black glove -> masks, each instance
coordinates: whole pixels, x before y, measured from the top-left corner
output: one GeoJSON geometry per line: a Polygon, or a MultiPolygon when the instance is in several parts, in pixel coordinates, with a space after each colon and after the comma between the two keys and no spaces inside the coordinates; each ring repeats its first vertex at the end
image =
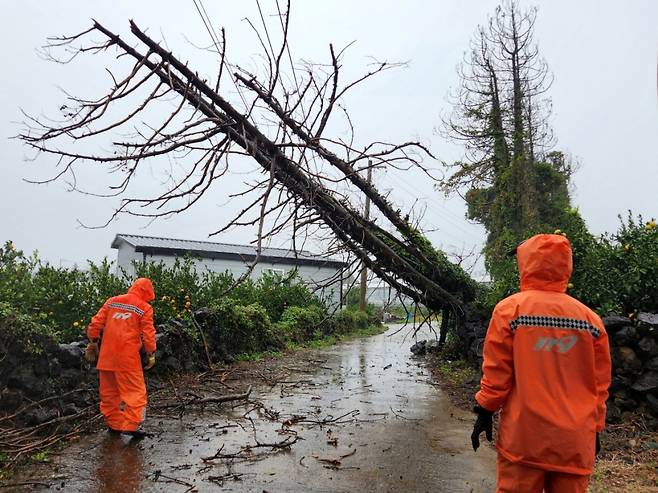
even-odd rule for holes
{"type": "Polygon", "coordinates": [[[487,439],[490,443],[493,438],[493,412],[487,410],[477,405],[472,409],[478,416],[474,426],[471,438],[472,444],[474,451],[477,451],[480,444],[479,436],[484,431],[487,439]]]}
{"type": "Polygon", "coordinates": [[[595,456],[598,456],[600,452],[601,448],[599,434],[597,431],[596,435],[595,448],[595,456]]]}

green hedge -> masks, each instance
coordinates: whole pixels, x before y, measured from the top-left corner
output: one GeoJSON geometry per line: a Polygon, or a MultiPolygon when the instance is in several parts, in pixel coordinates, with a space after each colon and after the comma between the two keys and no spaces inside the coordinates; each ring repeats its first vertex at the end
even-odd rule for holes
{"type": "MultiPolygon", "coordinates": [[[[658,227],[655,219],[645,220],[640,216],[634,217],[630,211],[625,221],[620,215],[620,228],[614,233],[607,233],[597,237],[589,232],[577,209],[569,209],[561,229],[547,232],[564,234],[570,241],[573,249],[574,270],[567,292],[603,315],[613,312],[629,314],[638,311],[658,311],[658,227]]],[[[515,260],[511,258],[505,275],[500,277],[480,298],[480,303],[487,308],[492,308],[496,302],[518,290],[519,278],[515,260]]]]}
{"type": "Polygon", "coordinates": [[[37,355],[41,354],[48,349],[54,347],[54,341],[51,329],[32,316],[22,313],[7,303],[0,302],[0,355],[2,353],[15,355],[16,348],[20,348],[20,351],[33,355],[37,355]],[[50,341],[48,345],[44,346],[44,341],[50,341]]]}
{"type": "MultiPolygon", "coordinates": [[[[346,334],[377,322],[381,314],[375,307],[369,306],[367,313],[344,309],[331,317],[324,303],[312,293],[294,272],[289,275],[266,274],[257,280],[249,279],[237,286],[229,273],[197,273],[192,258],[176,259],[171,267],[162,263],[136,264],[136,277],[149,277],[154,283],[156,298],[153,303],[156,324],[161,325],[177,319],[179,328],[198,341],[199,335],[191,316],[198,308],[208,308],[203,324],[212,350],[232,354],[282,348],[289,343],[297,343],[332,334],[346,334]]],[[[40,260],[37,254],[28,257],[8,242],[0,249],[0,306],[9,321],[18,318],[17,326],[35,328],[59,342],[69,342],[82,339],[88,322],[108,297],[125,292],[131,281],[125,273],[115,274],[111,263],[106,260],[98,264],[89,263],[86,270],[58,268],[40,260]]]]}
{"type": "Polygon", "coordinates": [[[272,331],[272,324],[268,314],[264,307],[258,303],[244,305],[236,300],[230,298],[226,298],[218,301],[209,307],[209,315],[204,322],[206,336],[213,352],[222,352],[232,354],[247,351],[263,351],[274,344],[274,339],[272,331]]]}
{"type": "MultiPolygon", "coordinates": [[[[27,315],[45,326],[59,342],[68,342],[81,339],[88,322],[107,298],[125,292],[133,280],[123,272],[115,274],[113,264],[106,260],[97,264],[89,262],[86,269],[56,267],[39,259],[37,253],[27,256],[8,241],[0,249],[0,303],[7,303],[19,313],[27,315]]],[[[156,294],[153,304],[156,325],[172,319],[188,322],[195,309],[228,303],[228,298],[245,307],[241,316],[250,320],[261,316],[261,308],[272,323],[278,322],[288,307],[312,307],[320,311],[326,311],[323,302],[312,293],[294,272],[284,277],[274,274],[267,274],[256,280],[249,279],[234,288],[232,274],[205,272],[198,276],[191,258],[176,259],[173,267],[161,263],[135,264],[137,277],[149,277],[153,282],[156,294]],[[246,307],[257,304],[260,308],[257,314],[251,313],[246,307]]]]}
{"type": "Polygon", "coordinates": [[[356,310],[344,310],[337,313],[334,317],[334,332],[338,334],[346,334],[354,330],[359,330],[366,329],[371,323],[370,317],[367,312],[363,312],[356,310]]]}
{"type": "Polygon", "coordinates": [[[318,307],[306,307],[292,306],[285,309],[279,322],[275,326],[275,330],[278,336],[282,338],[286,342],[300,343],[306,340],[333,332],[334,331],[326,330],[329,318],[326,312],[318,307]]]}

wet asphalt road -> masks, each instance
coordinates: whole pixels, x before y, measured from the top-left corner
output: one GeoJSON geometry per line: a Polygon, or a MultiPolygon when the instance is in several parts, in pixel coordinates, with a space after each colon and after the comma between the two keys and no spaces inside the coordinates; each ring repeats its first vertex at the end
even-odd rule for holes
{"type": "Polygon", "coordinates": [[[253,384],[252,398],[266,407],[252,410],[253,405],[215,407],[178,417],[161,415],[147,416],[147,425],[157,436],[136,443],[101,432],[83,438],[52,457],[51,463],[33,467],[15,480],[41,482],[49,487],[31,487],[30,491],[100,492],[104,493],[149,492],[209,492],[222,491],[270,493],[293,492],[492,492],[495,484],[495,453],[490,447],[481,447],[476,455],[470,448],[471,415],[453,407],[438,387],[430,381],[428,371],[409,352],[408,330],[392,336],[396,326],[384,334],[340,344],[326,349],[300,351],[271,363],[285,371],[285,381],[253,384]],[[271,444],[296,440],[288,449],[274,450],[270,447],[255,447],[248,451],[240,450],[246,445],[271,444]],[[203,461],[204,457],[214,456],[221,447],[223,453],[238,457],[203,461]],[[278,420],[267,419],[271,412],[278,413],[278,420]]]}

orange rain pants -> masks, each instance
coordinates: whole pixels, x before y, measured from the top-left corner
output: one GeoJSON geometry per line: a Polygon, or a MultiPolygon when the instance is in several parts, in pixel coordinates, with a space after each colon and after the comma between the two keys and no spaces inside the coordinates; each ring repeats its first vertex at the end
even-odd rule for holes
{"type": "Polygon", "coordinates": [[[99,370],[99,381],[100,409],[110,429],[125,431],[134,431],[138,429],[145,417],[147,398],[146,389],[142,372],[131,372],[99,370]]]}
{"type": "Polygon", "coordinates": [[[551,493],[587,493],[589,480],[589,475],[579,475],[549,471],[530,467],[517,463],[510,462],[498,453],[497,468],[497,493],[551,493]]]}

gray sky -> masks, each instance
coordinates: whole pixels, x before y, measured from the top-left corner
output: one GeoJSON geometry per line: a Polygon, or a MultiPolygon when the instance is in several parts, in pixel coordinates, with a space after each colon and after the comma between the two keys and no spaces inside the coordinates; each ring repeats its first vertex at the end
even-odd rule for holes
{"type": "MultiPolygon", "coordinates": [[[[11,240],[24,251],[39,250],[42,257],[59,266],[116,256],[109,243],[117,232],[196,239],[204,239],[241,207],[237,202],[225,205],[227,194],[248,177],[242,173],[218,184],[200,205],[187,214],[149,224],[145,220],[123,218],[102,229],[82,229],[77,221],[95,225],[105,221],[118,203],[113,199],[94,199],[67,191],[63,182],[40,186],[24,183],[23,178],[44,178],[54,173],[53,161],[43,156],[33,163],[23,161],[28,152],[19,141],[8,139],[20,130],[20,108],[31,114],[55,115],[64,98],[58,86],[76,95],[102,96],[109,82],[102,68],[112,64],[111,56],[86,56],[73,65],[61,66],[40,59],[35,52],[47,36],[74,33],[88,28],[91,17],[129,38],[128,19],[133,19],[157,39],[165,38],[170,50],[201,73],[214,74],[213,60],[190,44],[206,45],[210,41],[191,0],[148,2],[117,0],[110,2],[69,1],[49,2],[27,0],[4,5],[4,27],[0,31],[2,74],[0,89],[0,163],[3,177],[0,196],[0,241],[11,240]]],[[[559,149],[569,152],[580,161],[573,199],[594,233],[617,230],[619,213],[625,216],[628,209],[648,217],[658,216],[658,112],[656,78],[658,46],[658,0],[578,0],[533,1],[539,8],[535,37],[556,78],[551,93],[554,111],[552,121],[559,149]]],[[[340,1],[293,1],[290,36],[294,59],[328,60],[328,43],[341,47],[356,39],[344,61],[346,79],[366,70],[370,55],[380,60],[409,61],[409,67],[388,72],[353,93],[348,102],[360,143],[382,139],[397,142],[417,139],[428,145],[440,160],[451,161],[461,156],[461,149],[435,134],[442,113],[449,111],[447,94],[459,82],[455,70],[476,28],[498,4],[495,0],[389,1],[340,1]]],[[[424,223],[434,244],[448,250],[482,246],[485,231],[464,219],[465,206],[459,198],[446,200],[419,174],[377,171],[375,179],[381,189],[390,190],[393,200],[405,209],[418,199],[428,205],[424,223]]],[[[259,49],[243,17],[256,19],[255,2],[204,0],[213,23],[226,27],[230,60],[247,68],[257,63],[253,56],[259,49]]],[[[254,230],[235,230],[214,239],[229,242],[248,242],[254,238],[254,230]]],[[[107,183],[108,174],[96,167],[79,177],[91,185],[107,183]]],[[[159,186],[158,170],[152,170],[139,183],[154,189],[159,186]]],[[[276,12],[272,2],[261,0],[267,14],[276,12]]],[[[286,245],[288,238],[281,237],[272,246],[286,245]]],[[[243,173],[256,168],[245,162],[243,173]]]]}

